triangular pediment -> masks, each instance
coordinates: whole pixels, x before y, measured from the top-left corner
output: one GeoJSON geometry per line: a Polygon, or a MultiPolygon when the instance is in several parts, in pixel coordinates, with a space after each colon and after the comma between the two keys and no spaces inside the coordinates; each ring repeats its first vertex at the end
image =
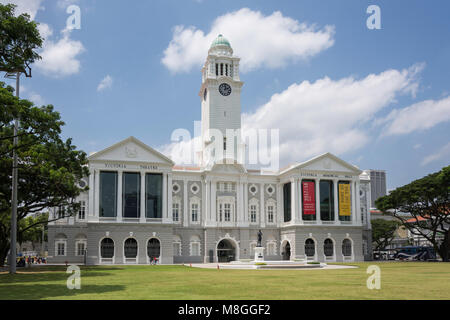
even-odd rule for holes
{"type": "Polygon", "coordinates": [[[148,146],[134,137],[130,137],[109,147],[101,151],[95,153],[89,156],[89,161],[110,161],[133,162],[138,162],[158,164],[163,164],[173,166],[174,162],[170,159],[154,149],[148,146]]]}
{"type": "Polygon", "coordinates": [[[295,169],[299,169],[309,171],[323,171],[328,172],[347,173],[353,175],[358,175],[362,173],[360,169],[355,166],[350,164],[339,158],[330,153],[326,153],[302,163],[294,165],[284,171],[286,172],[295,169]]]}
{"type": "Polygon", "coordinates": [[[240,164],[235,161],[230,160],[228,159],[229,162],[227,164],[227,159],[224,159],[224,160],[216,162],[210,169],[211,172],[223,174],[238,174],[245,173],[246,169],[240,164]]]}

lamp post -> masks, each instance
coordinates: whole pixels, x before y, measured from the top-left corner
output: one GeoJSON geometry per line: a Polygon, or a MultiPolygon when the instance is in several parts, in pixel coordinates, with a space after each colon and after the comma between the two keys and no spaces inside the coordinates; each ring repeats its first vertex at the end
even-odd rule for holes
{"type": "MultiPolygon", "coordinates": [[[[16,271],[16,251],[17,229],[17,196],[18,174],[18,159],[16,150],[18,143],[18,132],[19,122],[17,118],[14,121],[13,145],[12,184],[12,196],[11,205],[12,209],[11,218],[11,224],[10,247],[10,256],[9,260],[10,268],[10,273],[15,275],[16,271]]],[[[20,72],[12,73],[6,73],[5,78],[16,79],[16,97],[19,98],[20,72]]]]}
{"type": "MultiPolygon", "coordinates": [[[[16,149],[18,145],[18,141],[19,119],[15,118],[14,122],[13,145],[12,183],[11,214],[11,223],[10,246],[10,274],[16,274],[16,255],[17,233],[17,209],[18,203],[17,199],[18,187],[18,157],[16,149]]],[[[27,77],[31,77],[31,68],[28,67],[28,73],[26,69],[24,69],[21,71],[15,71],[7,72],[5,76],[7,78],[16,80],[16,88],[15,92],[17,98],[19,98],[20,78],[20,74],[23,72],[27,77]]]]}

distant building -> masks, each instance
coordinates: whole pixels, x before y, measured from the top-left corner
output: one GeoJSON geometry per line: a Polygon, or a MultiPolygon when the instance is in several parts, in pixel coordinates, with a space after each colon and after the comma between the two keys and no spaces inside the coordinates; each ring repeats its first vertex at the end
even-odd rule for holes
{"type": "Polygon", "coordinates": [[[375,203],[376,200],[381,197],[386,195],[387,194],[386,189],[387,191],[386,182],[386,172],[383,170],[367,170],[366,173],[367,171],[370,175],[371,191],[371,208],[376,208],[375,203]]]}

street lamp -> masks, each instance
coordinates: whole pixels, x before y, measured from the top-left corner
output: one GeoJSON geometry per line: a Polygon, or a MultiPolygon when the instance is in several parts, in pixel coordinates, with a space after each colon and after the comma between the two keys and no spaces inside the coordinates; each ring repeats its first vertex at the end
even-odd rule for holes
{"type": "MultiPolygon", "coordinates": [[[[19,121],[16,117],[14,120],[13,147],[13,159],[12,182],[12,196],[11,205],[12,209],[11,218],[11,224],[10,247],[10,273],[15,275],[16,271],[16,252],[17,230],[17,213],[18,173],[18,158],[17,154],[16,149],[18,145],[18,135],[19,121]]],[[[27,68],[20,71],[11,71],[6,73],[5,78],[12,79],[16,79],[16,97],[19,98],[20,74],[24,73],[26,77],[31,77],[31,68],[27,67],[27,68]]]]}

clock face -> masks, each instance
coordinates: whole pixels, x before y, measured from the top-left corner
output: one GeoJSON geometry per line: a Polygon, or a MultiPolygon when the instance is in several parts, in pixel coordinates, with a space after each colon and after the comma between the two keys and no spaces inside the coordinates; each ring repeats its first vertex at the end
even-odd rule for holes
{"type": "Polygon", "coordinates": [[[232,90],[231,91],[231,87],[227,84],[225,83],[221,83],[223,84],[220,84],[219,88],[219,92],[224,96],[228,96],[230,95],[232,90]]]}

